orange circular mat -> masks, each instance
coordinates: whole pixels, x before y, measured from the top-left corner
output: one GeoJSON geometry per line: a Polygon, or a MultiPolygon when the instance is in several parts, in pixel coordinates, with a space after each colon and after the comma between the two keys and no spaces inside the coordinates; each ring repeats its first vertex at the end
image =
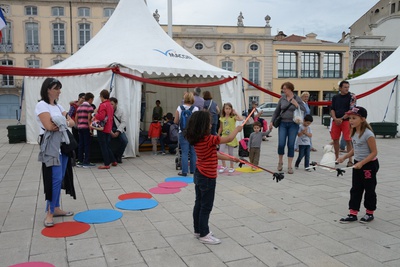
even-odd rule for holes
{"type": "Polygon", "coordinates": [[[142,192],[133,192],[129,193],[123,194],[119,196],[118,195],[118,199],[122,200],[131,199],[142,198],[146,198],[151,199],[152,197],[152,195],[148,193],[142,192]]]}
{"type": "Polygon", "coordinates": [[[64,222],[60,223],[56,223],[53,227],[44,228],[41,233],[45,236],[55,238],[67,237],[81,234],[89,230],[90,229],[90,225],[85,223],[77,222],[64,222]]]}

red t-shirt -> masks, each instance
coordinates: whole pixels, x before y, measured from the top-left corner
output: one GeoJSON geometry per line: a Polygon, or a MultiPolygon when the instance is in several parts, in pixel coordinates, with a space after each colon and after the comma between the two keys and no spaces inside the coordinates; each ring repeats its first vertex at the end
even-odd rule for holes
{"type": "Polygon", "coordinates": [[[217,145],[220,144],[220,136],[211,135],[207,135],[200,141],[194,145],[195,150],[197,158],[196,165],[197,168],[201,174],[209,178],[217,178],[217,168],[218,164],[217,151],[217,145]]]}

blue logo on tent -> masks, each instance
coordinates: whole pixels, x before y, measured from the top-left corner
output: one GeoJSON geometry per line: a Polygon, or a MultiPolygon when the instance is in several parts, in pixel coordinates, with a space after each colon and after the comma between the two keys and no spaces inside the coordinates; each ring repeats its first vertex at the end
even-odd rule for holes
{"type": "Polygon", "coordinates": [[[160,50],[156,49],[153,49],[153,50],[158,52],[168,57],[178,58],[187,59],[192,59],[192,57],[188,55],[182,54],[177,53],[177,52],[172,49],[167,50],[164,52],[160,50]]]}

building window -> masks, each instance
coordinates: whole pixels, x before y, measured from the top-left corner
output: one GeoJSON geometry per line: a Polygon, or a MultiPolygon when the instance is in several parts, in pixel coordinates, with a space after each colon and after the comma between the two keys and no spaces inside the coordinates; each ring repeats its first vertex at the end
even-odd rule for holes
{"type": "Polygon", "coordinates": [[[80,48],[84,45],[91,39],[91,35],[90,24],[86,23],[82,23],[84,24],[79,24],[79,48],[80,48]]]}
{"type": "Polygon", "coordinates": [[[223,49],[227,51],[231,50],[232,48],[231,44],[227,43],[226,42],[223,46],[223,49]]]}
{"type": "Polygon", "coordinates": [[[37,8],[36,6],[26,6],[25,9],[25,15],[30,16],[34,16],[38,15],[37,8]]]}
{"type": "Polygon", "coordinates": [[[65,40],[65,25],[62,23],[55,23],[51,26],[53,26],[53,52],[58,53],[62,53],[66,51],[65,40]]]}
{"type": "Polygon", "coordinates": [[[195,49],[198,50],[202,50],[203,48],[203,44],[199,43],[196,43],[195,45],[195,49]]]}
{"type": "Polygon", "coordinates": [[[38,68],[40,67],[39,62],[40,64],[39,60],[27,60],[28,66],[28,68],[38,68]]]}
{"type": "Polygon", "coordinates": [[[301,72],[301,77],[304,78],[319,78],[320,76],[319,57],[319,53],[314,53],[304,52],[302,53],[301,72]]]}
{"type": "Polygon", "coordinates": [[[341,78],[342,76],[342,65],[341,54],[337,53],[325,53],[324,57],[323,68],[323,77],[326,78],[341,78]]]}
{"type": "Polygon", "coordinates": [[[279,52],[278,59],[278,78],[293,78],[297,77],[297,57],[296,53],[292,52],[279,52]]]}
{"type": "Polygon", "coordinates": [[[371,69],[380,63],[380,55],[379,51],[368,51],[359,56],[356,60],[353,67],[353,73],[357,72],[357,70],[366,70],[366,71],[371,69]]]}
{"type": "Polygon", "coordinates": [[[52,61],[54,66],[56,64],[57,64],[63,61],[63,59],[56,59],[52,61]]]}
{"type": "Polygon", "coordinates": [[[221,64],[221,68],[228,71],[233,71],[233,62],[231,61],[222,61],[221,64]]]}
{"type": "Polygon", "coordinates": [[[391,14],[395,13],[396,11],[396,3],[392,3],[391,6],[391,14]]]}
{"type": "MultiPolygon", "coordinates": [[[[14,86],[14,77],[9,75],[2,75],[1,86],[14,86]]],[[[13,66],[13,62],[14,61],[5,59],[6,60],[1,60],[1,65],[4,66],[13,66]]]]}
{"type": "Polygon", "coordinates": [[[82,7],[78,8],[78,16],[81,17],[89,17],[90,15],[90,8],[86,7],[82,7]]]}
{"type": "Polygon", "coordinates": [[[39,52],[39,38],[38,23],[35,23],[29,22],[25,24],[26,36],[26,51],[29,52],[39,52]]]}
{"type": "Polygon", "coordinates": [[[113,13],[115,9],[113,8],[104,8],[104,17],[111,17],[111,16],[113,13]]]}
{"type": "Polygon", "coordinates": [[[260,84],[259,78],[260,64],[259,62],[253,61],[251,62],[249,62],[249,80],[255,84],[258,85],[260,84]]]}
{"type": "Polygon", "coordinates": [[[4,48],[5,49],[0,49],[1,52],[10,52],[12,51],[8,51],[6,46],[11,46],[12,42],[11,29],[11,22],[6,21],[6,26],[1,30],[2,36],[0,44],[2,48],[4,48]],[[6,51],[3,50],[6,49],[6,51]]]}
{"type": "Polygon", "coordinates": [[[250,46],[250,50],[255,51],[257,51],[259,47],[258,46],[257,44],[251,44],[250,46]]]}
{"type": "Polygon", "coordinates": [[[59,17],[64,16],[64,8],[62,7],[52,7],[52,16],[54,16],[59,17]]]}

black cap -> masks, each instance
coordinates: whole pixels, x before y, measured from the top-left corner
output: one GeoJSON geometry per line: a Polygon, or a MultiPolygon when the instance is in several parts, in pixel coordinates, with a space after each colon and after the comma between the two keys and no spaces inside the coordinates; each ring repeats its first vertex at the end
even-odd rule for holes
{"type": "Polygon", "coordinates": [[[360,106],[355,106],[355,107],[347,112],[346,111],[346,115],[357,115],[364,118],[367,118],[367,110],[364,108],[360,106]]]}

